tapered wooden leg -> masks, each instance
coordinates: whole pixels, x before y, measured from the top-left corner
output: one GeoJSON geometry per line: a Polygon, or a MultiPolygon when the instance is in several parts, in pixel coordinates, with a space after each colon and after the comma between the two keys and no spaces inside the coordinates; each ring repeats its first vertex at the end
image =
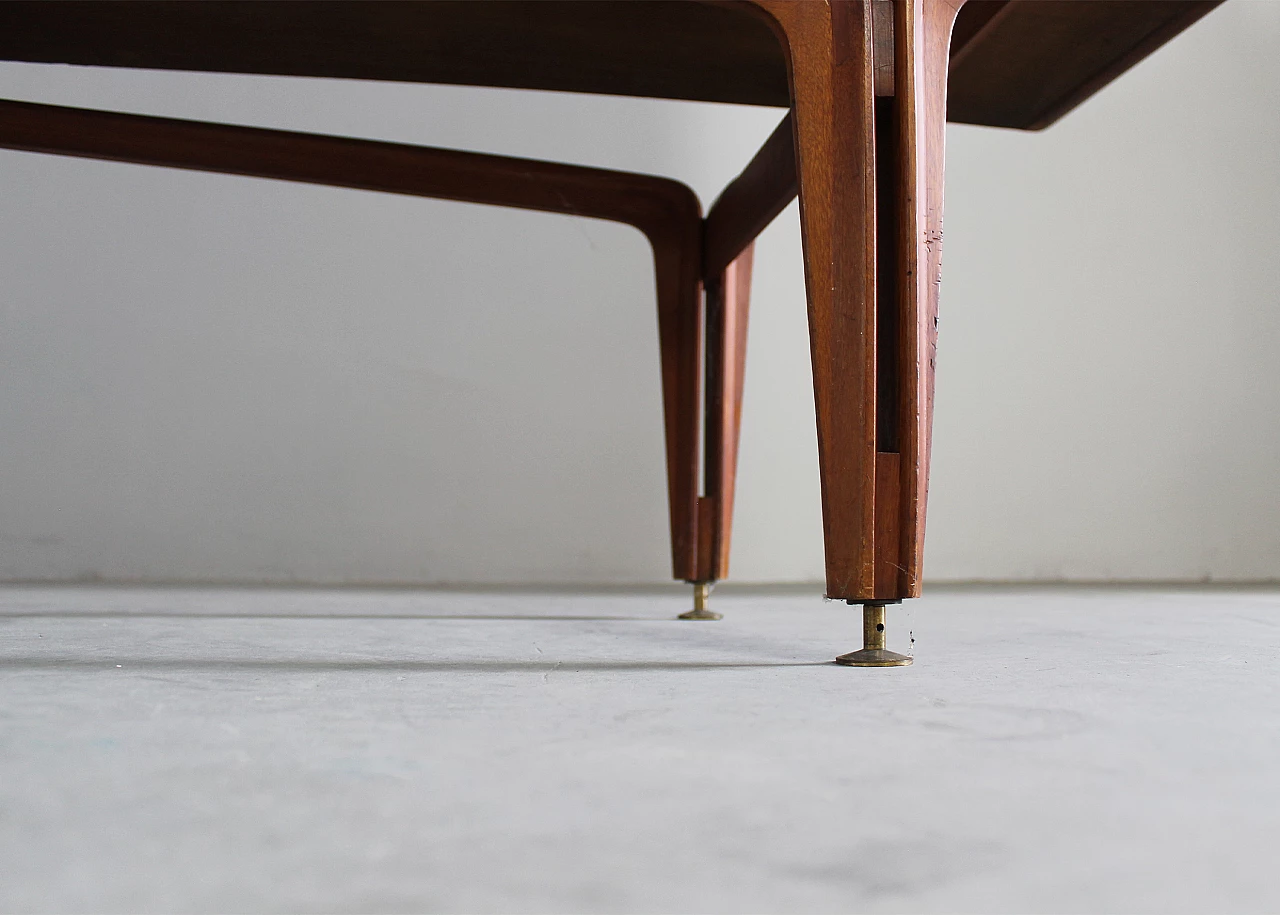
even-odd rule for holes
{"type": "Polygon", "coordinates": [[[786,46],[790,62],[823,504],[827,597],[880,605],[919,595],[927,488],[940,249],[946,61],[951,25],[962,0],[834,0],[829,4],[759,0],[786,46]]]}
{"type": "Polygon", "coordinates": [[[703,493],[697,501],[698,546],[694,609],[680,616],[684,619],[717,619],[721,616],[705,607],[712,585],[727,576],[728,570],[744,378],[751,275],[754,244],[748,246],[716,279],[706,283],[705,379],[703,493]]]}
{"type": "Polygon", "coordinates": [[[701,219],[674,221],[668,234],[648,233],[654,250],[659,326],[659,341],[662,375],[669,514],[674,578],[678,580],[697,581],[699,566],[698,506],[699,502],[699,431],[701,416],[704,316],[702,288],[700,280],[701,219]]]}
{"type": "Polygon", "coordinates": [[[921,590],[935,379],[939,293],[942,255],[947,75],[951,34],[957,13],[966,0],[895,0],[895,56],[902,64],[896,68],[895,129],[896,136],[897,300],[899,365],[895,393],[902,464],[896,585],[901,597],[919,597],[921,590]]]}
{"type": "Polygon", "coordinates": [[[753,242],[732,262],[717,282],[709,283],[707,290],[706,372],[707,390],[704,418],[705,459],[704,464],[704,496],[700,499],[698,512],[700,541],[699,581],[717,581],[727,577],[728,572],[744,382],[751,277],[754,251],[753,242]]]}

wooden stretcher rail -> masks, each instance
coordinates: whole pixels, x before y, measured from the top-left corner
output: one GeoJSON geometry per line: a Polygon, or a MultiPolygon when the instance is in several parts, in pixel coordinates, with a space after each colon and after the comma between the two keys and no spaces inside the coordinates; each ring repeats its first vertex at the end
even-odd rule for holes
{"type": "Polygon", "coordinates": [[[283,180],[591,217],[633,225],[645,234],[654,252],[674,573],[679,580],[697,577],[698,444],[700,413],[703,318],[700,283],[702,224],[700,203],[692,190],[675,180],[615,171],[427,147],[0,100],[0,148],[283,180]]]}
{"type": "Polygon", "coordinates": [[[651,235],[677,222],[700,219],[700,205],[692,190],[677,181],[632,173],[412,145],[0,100],[0,148],[301,182],[576,215],[628,223],[651,235]]]}
{"type": "MultiPolygon", "coordinates": [[[[0,148],[223,173],[554,212],[628,223],[650,234],[676,221],[699,219],[700,205],[690,188],[674,180],[625,172],[421,146],[12,101],[0,100],[0,148]]],[[[740,176],[725,189],[706,216],[702,278],[716,279],[797,195],[792,119],[787,115],[740,176]]]]}
{"type": "Polygon", "coordinates": [[[719,276],[785,208],[798,194],[792,116],[788,114],[740,175],[727,186],[710,208],[705,221],[703,251],[703,277],[709,279],[719,276]]]}

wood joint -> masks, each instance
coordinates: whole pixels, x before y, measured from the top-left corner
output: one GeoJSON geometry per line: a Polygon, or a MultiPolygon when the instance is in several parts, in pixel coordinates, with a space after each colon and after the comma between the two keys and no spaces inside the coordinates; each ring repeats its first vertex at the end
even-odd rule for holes
{"type": "Polygon", "coordinates": [[[878,97],[895,96],[895,21],[894,0],[871,0],[873,78],[874,94],[878,97]]]}
{"type": "Polygon", "coordinates": [[[712,496],[701,496],[697,498],[696,515],[696,573],[693,580],[700,582],[712,582],[718,580],[720,576],[716,567],[716,536],[717,500],[712,496]]]}

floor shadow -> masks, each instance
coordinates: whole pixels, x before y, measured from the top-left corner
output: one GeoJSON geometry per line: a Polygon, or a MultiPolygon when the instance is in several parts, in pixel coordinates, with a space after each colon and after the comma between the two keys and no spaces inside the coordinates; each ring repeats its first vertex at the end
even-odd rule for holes
{"type": "Polygon", "coordinates": [[[350,614],[282,613],[123,612],[117,613],[62,611],[34,612],[0,613],[0,620],[65,619],[139,620],[162,619],[239,619],[356,620],[485,620],[508,621],[583,621],[656,622],[675,620],[675,616],[628,616],[473,614],[388,614],[354,613],[350,614]]]}
{"type": "Polygon", "coordinates": [[[300,672],[394,672],[491,673],[530,672],[553,673],[628,671],[662,671],[804,667],[829,666],[831,661],[793,662],[604,661],[421,661],[265,660],[241,659],[138,659],[115,657],[89,659],[79,658],[42,658],[20,657],[0,659],[0,672],[9,670],[94,671],[113,672],[119,670],[176,671],[250,671],[283,673],[300,672]]]}

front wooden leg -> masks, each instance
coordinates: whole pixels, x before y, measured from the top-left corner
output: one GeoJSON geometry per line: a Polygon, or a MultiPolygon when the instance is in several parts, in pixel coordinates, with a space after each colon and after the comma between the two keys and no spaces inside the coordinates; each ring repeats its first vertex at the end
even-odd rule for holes
{"type": "Polygon", "coordinates": [[[951,25],[962,0],[834,0],[830,4],[759,0],[786,46],[790,65],[822,490],[827,597],[876,605],[919,595],[927,488],[940,249],[946,61],[951,25]]]}

